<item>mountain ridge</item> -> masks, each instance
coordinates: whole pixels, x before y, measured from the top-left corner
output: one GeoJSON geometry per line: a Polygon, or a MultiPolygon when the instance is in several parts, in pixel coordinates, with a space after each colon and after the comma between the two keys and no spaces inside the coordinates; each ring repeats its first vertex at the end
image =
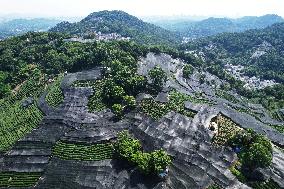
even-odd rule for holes
{"type": "Polygon", "coordinates": [[[166,25],[166,21],[159,23],[154,23],[169,30],[181,33],[185,37],[197,38],[215,35],[219,33],[228,32],[240,32],[245,31],[251,29],[259,29],[264,28],[273,24],[283,22],[284,20],[282,17],[274,14],[267,14],[262,16],[247,16],[233,19],[224,17],[222,18],[209,17],[200,21],[187,21],[189,22],[184,21],[175,23],[171,20],[171,24],[166,25]]]}
{"type": "Polygon", "coordinates": [[[23,34],[27,32],[34,31],[46,31],[53,27],[58,23],[60,22],[60,20],[43,18],[38,18],[30,19],[18,18],[20,19],[15,19],[7,21],[0,22],[0,39],[3,39],[9,37],[23,34]]]}

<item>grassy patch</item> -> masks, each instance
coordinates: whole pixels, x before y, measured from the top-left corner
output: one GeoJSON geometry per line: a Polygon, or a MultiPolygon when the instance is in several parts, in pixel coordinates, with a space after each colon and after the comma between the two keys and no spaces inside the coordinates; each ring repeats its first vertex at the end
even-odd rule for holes
{"type": "Polygon", "coordinates": [[[270,126],[278,131],[278,132],[283,133],[284,133],[284,125],[270,125],[270,126]]]}
{"type": "Polygon", "coordinates": [[[239,103],[239,100],[237,99],[232,95],[222,90],[216,90],[215,93],[216,95],[225,99],[233,103],[239,103]]]}
{"type": "Polygon", "coordinates": [[[48,92],[46,96],[46,101],[48,105],[53,107],[57,107],[63,102],[64,98],[63,93],[60,87],[61,82],[63,78],[63,75],[59,75],[57,79],[55,80],[53,84],[51,84],[47,90],[48,92]]]}
{"type": "Polygon", "coordinates": [[[192,101],[192,97],[189,96],[175,91],[172,91],[169,96],[169,102],[165,103],[163,103],[157,102],[151,99],[147,99],[142,101],[141,106],[142,111],[151,117],[157,120],[159,119],[166,114],[171,111],[174,111],[189,117],[195,117],[193,116],[197,113],[186,109],[185,109],[184,105],[185,101],[192,101]]]}
{"type": "Polygon", "coordinates": [[[234,163],[229,169],[233,175],[235,175],[238,180],[243,183],[244,183],[248,180],[246,178],[241,171],[237,169],[237,166],[239,166],[242,164],[238,161],[234,163]]]}
{"type": "Polygon", "coordinates": [[[17,103],[11,106],[4,111],[0,112],[0,151],[5,151],[9,149],[15,142],[23,137],[28,133],[32,131],[39,124],[43,117],[42,113],[35,104],[30,105],[29,107],[25,108],[22,107],[21,102],[17,102],[17,103]]]}
{"type": "Polygon", "coordinates": [[[44,88],[44,81],[40,78],[31,78],[25,82],[16,93],[9,96],[7,98],[1,99],[0,104],[0,152],[6,151],[18,140],[24,137],[28,133],[32,131],[39,124],[43,117],[42,112],[38,108],[35,102],[30,105],[26,108],[22,107],[22,102],[28,97],[32,97],[36,100],[41,93],[43,92],[44,88]]]}
{"type": "Polygon", "coordinates": [[[13,187],[30,187],[34,186],[42,174],[40,173],[20,172],[0,172],[0,187],[6,187],[4,188],[13,187]]]}
{"type": "Polygon", "coordinates": [[[107,107],[103,102],[102,88],[104,84],[104,80],[97,80],[95,81],[78,81],[73,84],[74,87],[89,87],[93,88],[94,92],[94,94],[89,98],[88,107],[91,112],[98,111],[100,111],[107,108],[107,107]]]}
{"type": "Polygon", "coordinates": [[[62,159],[71,160],[92,161],[97,161],[107,159],[112,159],[113,155],[113,144],[111,143],[92,144],[76,143],[72,143],[60,141],[58,142],[57,142],[53,149],[53,155],[62,159]]]}

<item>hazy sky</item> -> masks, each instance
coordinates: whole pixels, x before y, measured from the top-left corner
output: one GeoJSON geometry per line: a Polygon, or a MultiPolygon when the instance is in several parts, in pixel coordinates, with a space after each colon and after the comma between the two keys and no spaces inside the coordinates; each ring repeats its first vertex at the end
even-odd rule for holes
{"type": "Polygon", "coordinates": [[[103,10],[123,10],[131,14],[138,16],[169,15],[183,15],[218,16],[237,17],[242,16],[270,14],[272,13],[280,15],[284,17],[284,0],[0,0],[0,14],[18,14],[32,16],[85,16],[92,12],[103,10]]]}

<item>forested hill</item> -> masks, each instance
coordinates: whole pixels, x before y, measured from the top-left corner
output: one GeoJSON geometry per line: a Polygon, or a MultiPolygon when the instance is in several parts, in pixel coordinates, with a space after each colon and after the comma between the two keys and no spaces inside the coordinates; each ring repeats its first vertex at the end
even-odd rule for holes
{"type": "Polygon", "coordinates": [[[154,23],[164,28],[172,31],[181,33],[182,36],[187,37],[193,38],[197,38],[215,35],[219,33],[230,32],[242,32],[251,29],[261,29],[272,25],[276,23],[284,22],[284,19],[278,15],[268,14],[260,17],[254,16],[248,16],[235,19],[225,18],[216,18],[212,17],[204,20],[198,21],[183,21],[185,20],[175,22],[169,21],[156,22],[154,23]]]}
{"type": "Polygon", "coordinates": [[[166,30],[160,27],[144,22],[141,20],[122,11],[99,11],[91,14],[79,22],[73,24],[66,22],[59,23],[56,27],[53,28],[49,31],[58,32],[65,32],[70,34],[74,34],[82,36],[89,35],[95,32],[99,32],[107,34],[112,33],[116,33],[124,37],[129,37],[136,42],[146,44],[165,44],[169,45],[177,44],[180,40],[179,36],[172,32],[166,30]]]}
{"type": "Polygon", "coordinates": [[[228,63],[237,64],[245,66],[245,74],[252,76],[259,76],[264,79],[274,79],[278,82],[284,82],[284,23],[278,23],[264,29],[251,30],[241,33],[227,33],[202,39],[196,41],[182,46],[182,49],[186,50],[195,51],[202,54],[203,57],[210,61],[218,62],[220,64],[224,64],[228,63]]]}

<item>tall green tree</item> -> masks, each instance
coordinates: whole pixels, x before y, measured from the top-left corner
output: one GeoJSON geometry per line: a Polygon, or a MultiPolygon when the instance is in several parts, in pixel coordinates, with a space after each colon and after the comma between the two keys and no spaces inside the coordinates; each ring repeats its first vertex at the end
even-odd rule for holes
{"type": "Polygon", "coordinates": [[[150,73],[148,73],[150,77],[151,81],[151,85],[153,89],[157,92],[158,92],[162,89],[164,84],[167,80],[167,74],[163,71],[161,67],[157,66],[155,67],[148,72],[150,73]]]}

